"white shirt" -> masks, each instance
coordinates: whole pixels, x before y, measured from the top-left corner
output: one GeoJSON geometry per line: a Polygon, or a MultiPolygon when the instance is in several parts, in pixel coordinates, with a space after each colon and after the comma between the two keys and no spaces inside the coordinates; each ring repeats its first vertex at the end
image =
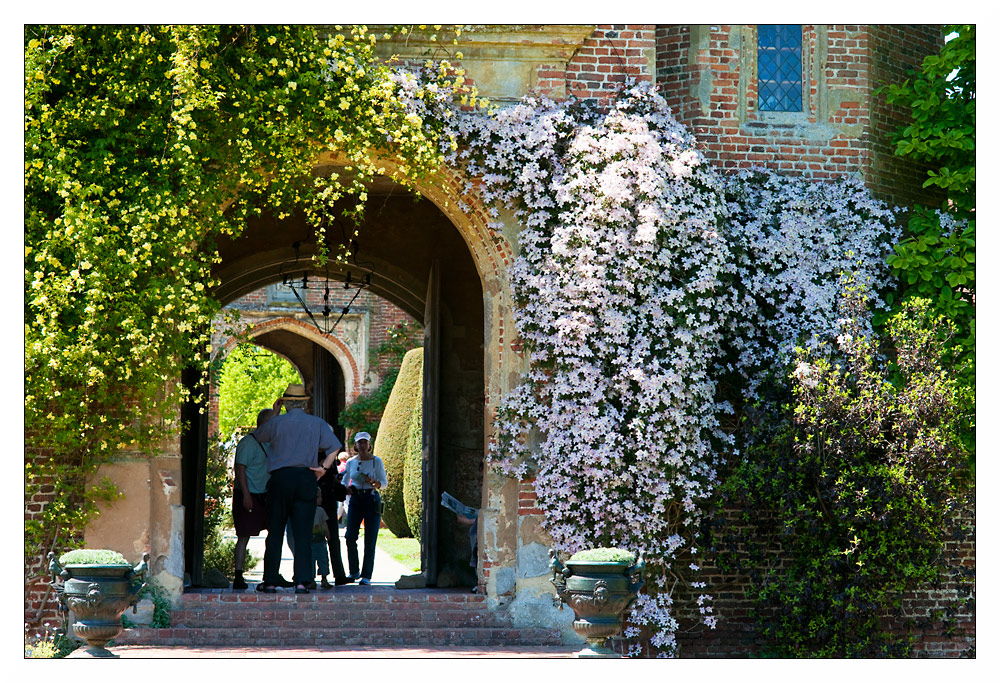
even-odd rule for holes
{"type": "Polygon", "coordinates": [[[357,455],[347,461],[345,471],[342,478],[342,484],[349,486],[354,485],[358,490],[373,489],[365,477],[360,475],[364,474],[380,482],[381,488],[387,486],[387,477],[382,460],[376,455],[371,460],[361,461],[357,455]]]}

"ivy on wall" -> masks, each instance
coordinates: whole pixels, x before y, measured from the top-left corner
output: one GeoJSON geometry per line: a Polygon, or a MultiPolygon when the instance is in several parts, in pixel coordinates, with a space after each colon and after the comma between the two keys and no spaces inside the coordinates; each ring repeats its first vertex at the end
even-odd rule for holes
{"type": "MultiPolygon", "coordinates": [[[[902,286],[893,303],[916,297],[930,300],[937,312],[956,325],[956,333],[948,342],[959,349],[956,369],[965,384],[975,388],[976,200],[976,25],[949,25],[944,28],[945,41],[939,53],[925,58],[920,69],[902,83],[890,85],[883,89],[889,103],[903,108],[909,116],[909,122],[894,134],[895,153],[929,166],[923,187],[937,187],[944,191],[945,199],[940,206],[916,206],[911,213],[904,236],[895,247],[889,261],[902,286]]],[[[974,453],[974,431],[964,437],[974,453]]]]}
{"type": "MultiPolygon", "coordinates": [[[[327,36],[308,26],[31,26],[24,28],[25,90],[25,431],[34,456],[26,461],[26,501],[44,489],[53,501],[25,524],[25,556],[50,543],[56,528],[67,538],[79,535],[94,509],[95,500],[115,495],[109,483],[86,489],[101,463],[120,452],[154,452],[163,438],[176,433],[178,408],[187,391],[176,379],[185,363],[204,364],[210,352],[209,324],[220,306],[211,296],[217,237],[239,235],[248,217],[268,211],[280,219],[292,211],[301,212],[316,229],[318,245],[324,245],[324,225],[337,214],[360,217],[366,200],[365,181],[381,170],[371,159],[381,154],[403,160],[399,182],[405,185],[439,167],[442,157],[442,124],[423,121],[385,63],[374,59],[375,37],[363,27],[336,28],[327,36]],[[349,164],[346,176],[314,177],[311,172],[315,156],[326,149],[345,155],[349,164]]],[[[448,68],[433,75],[429,84],[459,89],[460,72],[448,68]]]]}

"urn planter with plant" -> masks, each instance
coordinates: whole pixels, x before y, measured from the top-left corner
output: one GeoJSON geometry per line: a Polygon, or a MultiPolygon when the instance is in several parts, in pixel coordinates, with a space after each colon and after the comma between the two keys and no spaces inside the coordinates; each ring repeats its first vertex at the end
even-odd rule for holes
{"type": "Polygon", "coordinates": [[[145,587],[149,555],[144,553],[142,561],[133,568],[121,554],[114,551],[85,549],[70,551],[56,559],[55,553],[48,553],[49,567],[60,603],[74,615],[73,633],[88,644],[87,653],[95,657],[115,657],[106,647],[107,643],[122,633],[122,615],[129,606],[135,608],[140,591],[145,587]]]}
{"type": "Polygon", "coordinates": [[[576,618],[572,625],[575,631],[587,640],[588,646],[577,654],[582,657],[617,657],[616,653],[604,645],[607,638],[619,635],[623,628],[622,616],[632,603],[645,582],[641,578],[644,562],[629,551],[615,548],[596,548],[578,552],[563,564],[554,549],[550,550],[550,566],[553,572],[552,582],[561,600],[573,609],[576,618]]]}

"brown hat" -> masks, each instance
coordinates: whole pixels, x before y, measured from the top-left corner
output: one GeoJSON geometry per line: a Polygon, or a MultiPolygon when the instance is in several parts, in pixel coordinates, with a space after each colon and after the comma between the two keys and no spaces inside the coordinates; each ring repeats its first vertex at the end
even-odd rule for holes
{"type": "Polygon", "coordinates": [[[290,384],[281,398],[293,400],[308,399],[309,395],[305,392],[304,385],[300,384],[290,384]]]}

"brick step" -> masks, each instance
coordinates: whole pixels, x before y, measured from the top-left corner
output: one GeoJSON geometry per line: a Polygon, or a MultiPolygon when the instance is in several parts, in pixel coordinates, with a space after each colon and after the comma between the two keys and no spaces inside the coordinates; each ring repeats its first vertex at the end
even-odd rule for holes
{"type": "Polygon", "coordinates": [[[512,627],[507,612],[488,609],[484,596],[461,590],[397,590],[387,587],[375,587],[370,589],[321,591],[300,595],[284,589],[273,594],[202,589],[183,594],[179,606],[171,612],[171,627],[164,629],[140,628],[126,630],[115,642],[120,645],[239,646],[335,647],[342,646],[447,646],[560,645],[562,636],[558,629],[512,627]]]}
{"type": "Polygon", "coordinates": [[[330,590],[314,590],[307,594],[296,594],[290,589],[280,589],[275,593],[259,593],[251,588],[244,591],[234,591],[227,589],[197,589],[183,593],[180,604],[185,608],[206,603],[243,604],[252,603],[352,603],[391,604],[395,606],[417,605],[448,606],[486,606],[485,596],[471,593],[466,589],[423,589],[399,590],[389,587],[363,587],[352,585],[330,590]]]}
{"type": "Polygon", "coordinates": [[[391,608],[372,607],[365,609],[338,606],[325,609],[279,608],[250,608],[209,607],[174,611],[171,615],[171,624],[192,627],[219,628],[235,625],[256,626],[264,624],[279,624],[285,627],[348,624],[363,626],[386,627],[394,626],[403,627],[456,627],[473,626],[501,628],[511,625],[509,618],[485,611],[457,610],[395,610],[391,608]]]}
{"type": "Polygon", "coordinates": [[[324,646],[328,647],[349,646],[450,646],[559,645],[561,641],[558,630],[537,628],[408,628],[342,627],[288,628],[272,625],[256,627],[247,627],[230,624],[224,628],[182,628],[153,629],[149,628],[127,629],[115,640],[115,645],[204,646],[284,646],[293,647],[324,646]]]}

